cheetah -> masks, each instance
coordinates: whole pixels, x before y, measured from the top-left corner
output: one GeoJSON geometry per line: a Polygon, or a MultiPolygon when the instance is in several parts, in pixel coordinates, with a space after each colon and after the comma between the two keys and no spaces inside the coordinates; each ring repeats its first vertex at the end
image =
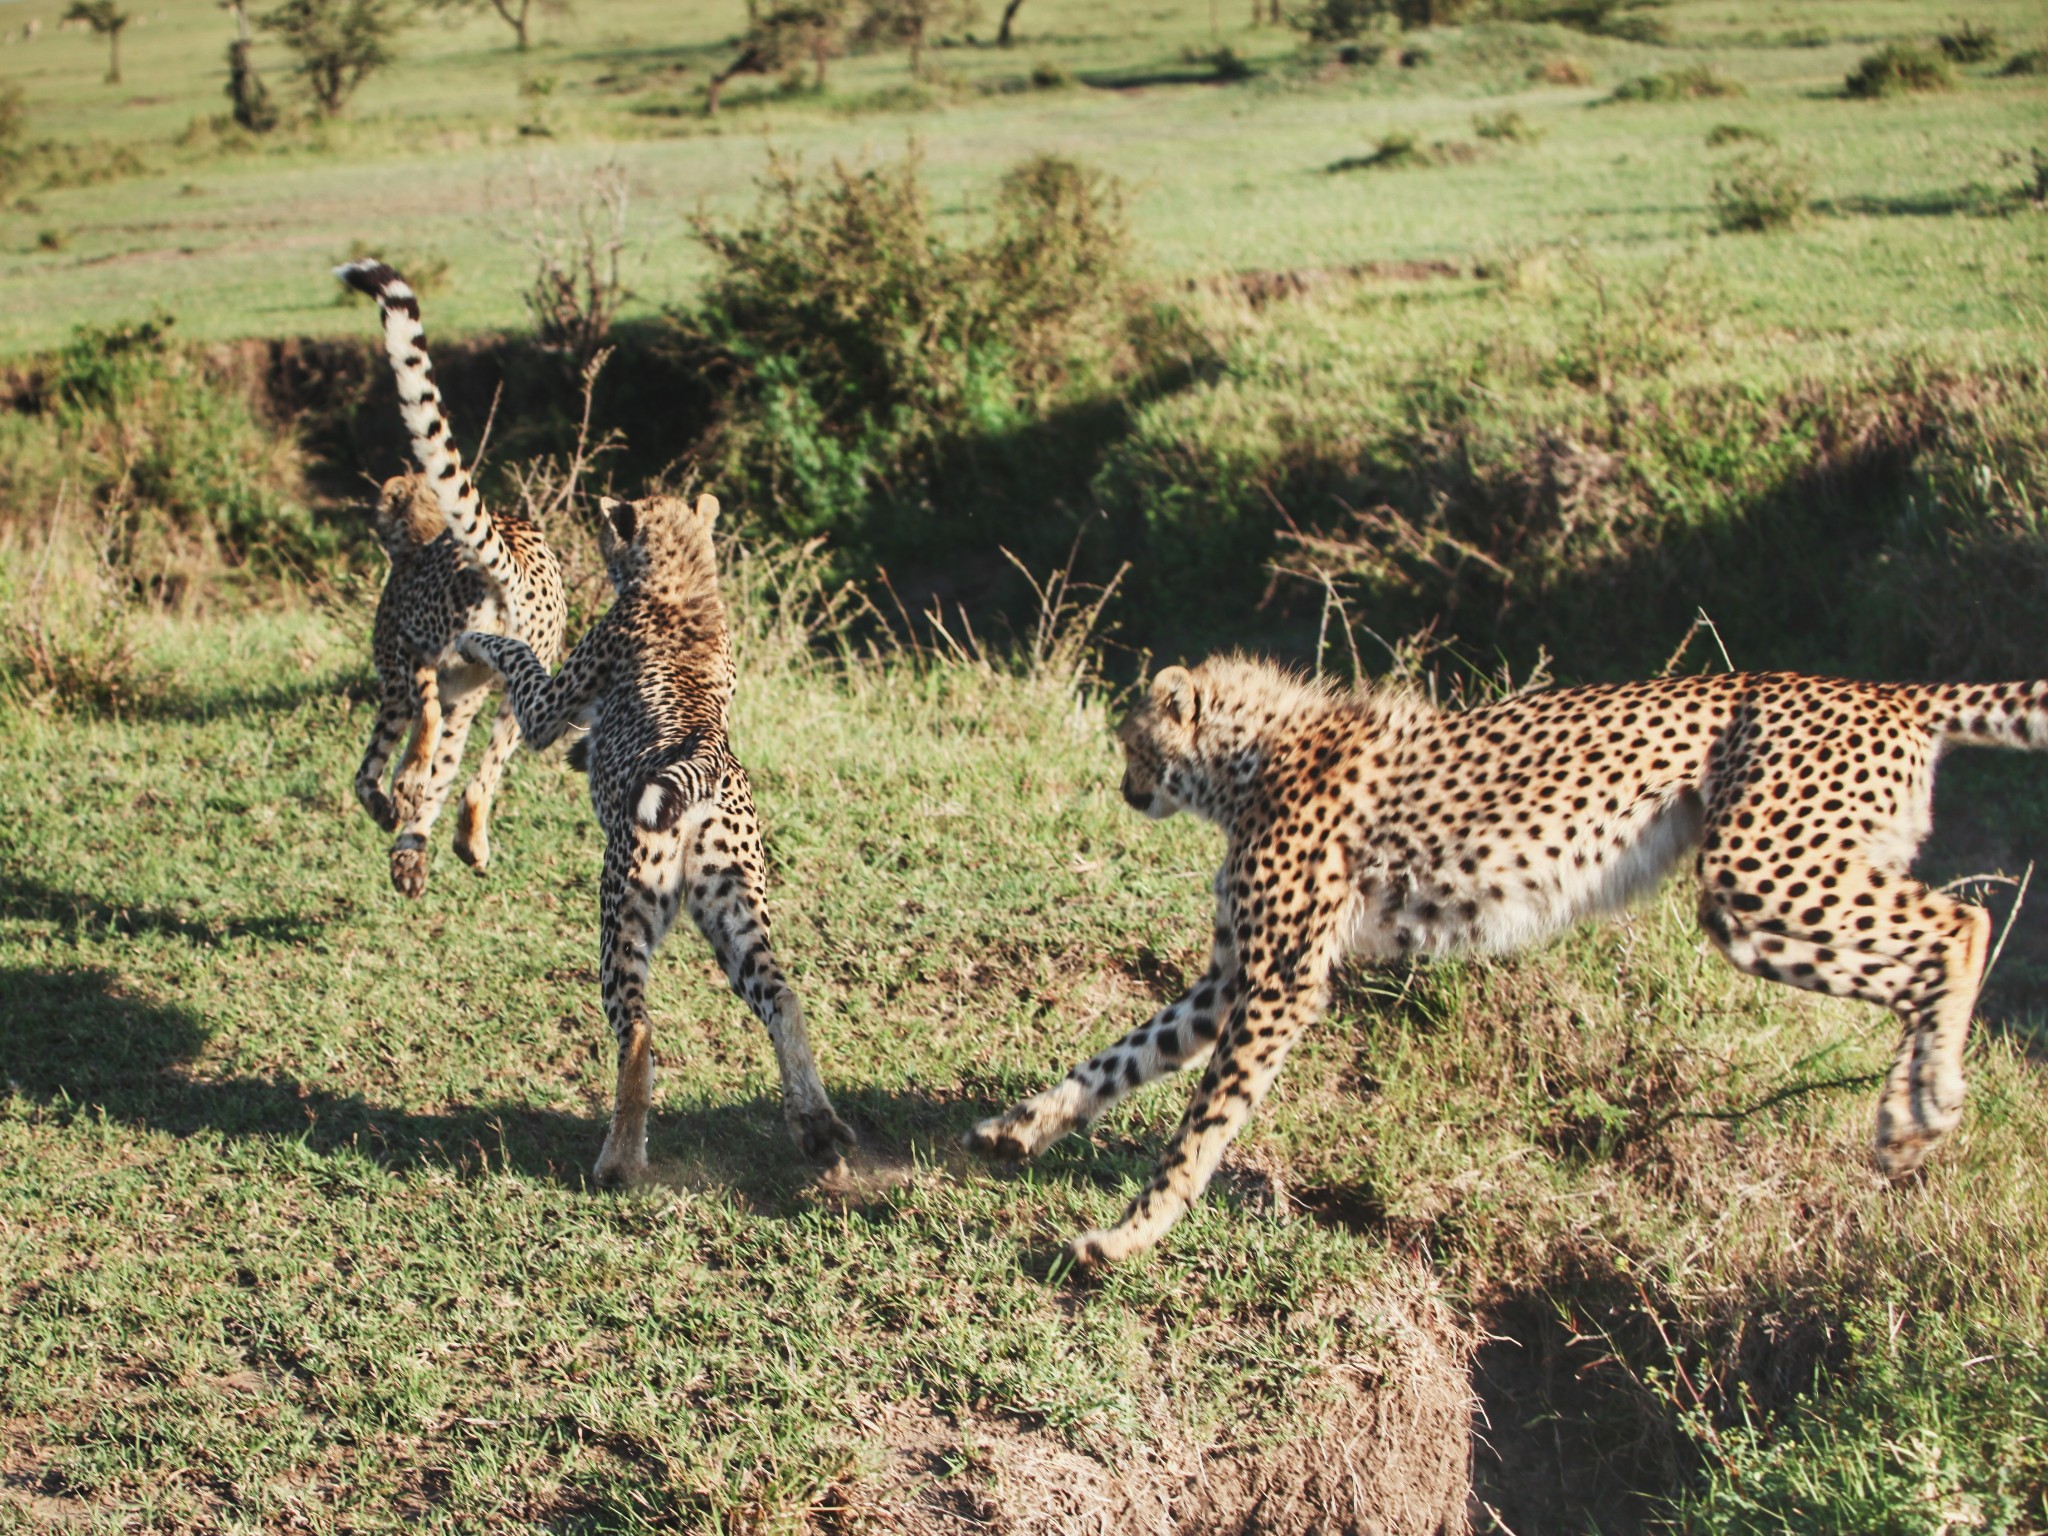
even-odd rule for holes
{"type": "MultiPolygon", "coordinates": [[[[427,887],[428,837],[459,771],[468,734],[494,676],[489,668],[461,661],[451,647],[463,630],[491,630],[520,635],[550,667],[563,652],[566,609],[560,565],[538,526],[516,514],[487,512],[463,466],[442,411],[414,292],[398,273],[378,261],[359,261],[335,269],[338,278],[375,299],[419,473],[385,482],[374,526],[391,562],[372,631],[382,704],[354,784],[358,801],[381,829],[398,834],[390,853],[390,879],[401,895],[418,899],[427,887]],[[387,795],[382,783],[391,752],[410,727],[412,735],[387,795]]],[[[488,815],[502,772],[520,740],[517,719],[509,703],[500,708],[485,754],[463,796],[454,842],[457,855],[480,875],[489,863],[488,815]]]]}
{"type": "Polygon", "coordinates": [[[652,1032],[644,998],[651,959],[682,905],[709,942],[731,986],[765,1025],[778,1057],[786,1122],[801,1151],[816,1162],[835,1163],[855,1140],[828,1100],[808,1045],[803,1009],[770,948],[763,843],[746,771],[730,750],[726,725],[736,680],[730,635],[718,586],[713,533],[719,503],[707,494],[694,503],[662,495],[635,502],[601,499],[599,531],[617,600],[551,679],[531,649],[516,637],[470,631],[456,641],[464,657],[500,671],[528,743],[541,750],[578,719],[590,726],[582,748],[594,807],[607,839],[600,891],[600,981],[602,1000],[619,1048],[613,1118],[594,1171],[602,1187],[630,1186],[647,1176],[646,1123],[652,1088],[652,1032]]]}
{"type": "Polygon", "coordinates": [[[1187,994],[1043,1092],[972,1128],[965,1144],[991,1159],[1027,1160],[1156,1076],[1210,1061],[1156,1171],[1114,1227],[1080,1234],[1068,1250],[1085,1267],[1114,1262],[1153,1245],[1206,1186],[1229,1142],[1267,1092],[1298,1034],[1326,1008],[1333,967],[1348,957],[1371,963],[1522,948],[1646,893],[1689,852],[1695,854],[1699,921],[1709,940],[1740,971],[1765,979],[1887,1006],[1903,1018],[1903,1037],[1878,1099],[1873,1146],[1878,1168],[1894,1179],[1914,1171],[1962,1116],[1964,1040],[1987,959],[1987,912],[1913,880],[1907,867],[1929,829],[1936,758],[1948,744],[2048,748],[2048,682],[1919,686],[1854,682],[1788,673],[1722,674],[1534,692],[1468,711],[1444,711],[1389,687],[1345,691],[1234,654],[1161,671],[1120,731],[1126,802],[1155,819],[1186,809],[1224,830],[1228,849],[1214,882],[1214,947],[1209,967],[1187,994]]]}

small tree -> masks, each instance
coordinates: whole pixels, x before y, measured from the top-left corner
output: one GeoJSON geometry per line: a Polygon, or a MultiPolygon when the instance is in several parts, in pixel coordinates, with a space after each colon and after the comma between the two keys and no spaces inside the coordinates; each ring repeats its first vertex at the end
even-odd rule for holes
{"type": "Polygon", "coordinates": [[[232,116],[238,125],[254,133],[268,132],[277,125],[278,111],[250,61],[251,37],[246,7],[242,0],[221,0],[222,8],[230,11],[236,21],[237,37],[228,46],[229,79],[225,91],[231,102],[232,116]]]}
{"type": "Polygon", "coordinates": [[[73,0],[64,16],[67,21],[83,21],[94,33],[108,37],[110,59],[106,82],[112,84],[122,83],[119,46],[121,32],[131,19],[129,14],[119,9],[114,0],[73,0]]]}
{"type": "Polygon", "coordinates": [[[260,26],[275,32],[298,59],[297,70],[305,80],[322,117],[336,115],[366,76],[392,60],[391,43],[406,21],[391,0],[288,0],[277,9],[259,18],[260,26]]]}
{"type": "MultiPolygon", "coordinates": [[[[1025,0],[1005,0],[998,31],[997,45],[1004,48],[1012,47],[1012,25],[1016,14],[1025,0]]],[[[1254,13],[1256,18],[1256,0],[1255,1],[1254,13]]]]}
{"type": "Polygon", "coordinates": [[[468,12],[488,8],[515,33],[517,51],[528,51],[530,44],[530,21],[536,14],[563,15],[569,11],[568,0],[427,0],[434,10],[468,12]]]}
{"type": "Polygon", "coordinates": [[[814,64],[819,88],[825,84],[828,57],[840,40],[843,24],[843,8],[832,0],[824,4],[783,6],[764,14],[755,13],[741,39],[741,54],[708,81],[705,108],[706,116],[715,115],[724,86],[741,74],[768,74],[787,68],[808,57],[814,64]]]}
{"type": "Polygon", "coordinates": [[[961,0],[869,0],[867,11],[856,33],[862,42],[876,44],[894,42],[908,47],[911,74],[915,77],[922,76],[922,56],[932,30],[955,18],[965,21],[970,17],[969,7],[961,0]]]}

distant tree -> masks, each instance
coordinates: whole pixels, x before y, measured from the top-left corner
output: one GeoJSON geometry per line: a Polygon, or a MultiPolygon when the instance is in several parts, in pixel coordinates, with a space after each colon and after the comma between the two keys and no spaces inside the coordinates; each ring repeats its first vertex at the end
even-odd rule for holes
{"type": "Polygon", "coordinates": [[[114,0],[73,0],[63,19],[82,22],[94,32],[109,38],[110,59],[106,83],[117,84],[122,82],[119,47],[121,30],[131,21],[131,16],[118,8],[114,0]]]}
{"type": "Polygon", "coordinates": [[[259,18],[259,25],[276,33],[297,58],[297,71],[305,80],[322,117],[335,116],[366,77],[392,60],[391,43],[407,21],[392,0],[288,0],[277,9],[259,18]]]}
{"type": "Polygon", "coordinates": [[[868,6],[856,34],[860,41],[871,44],[898,43],[908,48],[911,73],[915,78],[922,75],[922,57],[932,31],[954,18],[964,22],[970,18],[970,6],[963,0],[868,0],[868,6]]]}
{"type": "Polygon", "coordinates": [[[1341,42],[1359,37],[1393,8],[1389,0],[1311,0],[1287,15],[1288,23],[1317,43],[1341,42]]]}
{"type": "Polygon", "coordinates": [[[741,52],[728,66],[713,76],[707,86],[705,115],[715,115],[724,86],[741,74],[772,74],[808,59],[815,65],[817,86],[825,85],[828,57],[840,41],[844,20],[842,5],[829,0],[822,4],[783,6],[763,14],[756,9],[741,40],[741,52]]]}
{"type": "Polygon", "coordinates": [[[237,124],[252,132],[268,132],[278,124],[278,112],[266,88],[250,62],[251,39],[248,17],[244,0],[221,0],[221,6],[232,14],[236,22],[237,38],[228,44],[229,79],[225,91],[231,102],[232,115],[237,124]]]}
{"type": "Polygon", "coordinates": [[[443,11],[466,12],[488,9],[496,14],[515,34],[517,51],[527,51],[530,46],[530,20],[535,14],[562,15],[569,11],[569,0],[426,0],[432,9],[443,11]]]}
{"type": "MultiPolygon", "coordinates": [[[[997,38],[997,45],[1004,48],[1012,47],[1012,23],[1024,0],[1005,0],[1004,8],[1001,16],[997,38]]],[[[1257,0],[1255,0],[1254,9],[1256,18],[1257,0]]]]}

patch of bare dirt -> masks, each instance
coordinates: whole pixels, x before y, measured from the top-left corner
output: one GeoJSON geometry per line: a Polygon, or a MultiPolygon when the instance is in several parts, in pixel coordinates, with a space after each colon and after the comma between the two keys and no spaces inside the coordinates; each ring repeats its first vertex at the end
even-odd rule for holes
{"type": "Polygon", "coordinates": [[[1472,1398],[1470,1383],[1471,1332],[1440,1299],[1428,1274],[1415,1267],[1396,1293],[1353,1299],[1382,1310],[1392,1325],[1393,1345],[1370,1360],[1339,1362],[1331,1372],[1329,1406],[1282,1443],[1262,1445],[1226,1418],[1217,1432],[1199,1443],[1173,1417],[1161,1392],[1146,1440],[1109,1450],[1083,1451],[1058,1434],[1004,1420],[944,1415],[916,1402],[879,1409],[888,1450],[882,1465],[848,1473],[815,1507],[808,1527],[824,1536],[896,1531],[911,1536],[1071,1536],[1211,1536],[1463,1536],[1469,1529],[1472,1398]]]}

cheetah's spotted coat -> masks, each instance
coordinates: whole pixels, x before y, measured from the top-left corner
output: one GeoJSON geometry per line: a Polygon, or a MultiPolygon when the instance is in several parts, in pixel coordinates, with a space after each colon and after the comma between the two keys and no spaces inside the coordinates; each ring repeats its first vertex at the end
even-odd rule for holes
{"type": "Polygon", "coordinates": [[[602,502],[601,532],[617,600],[551,679],[527,645],[510,636],[466,632],[457,643],[464,656],[502,671],[523,731],[538,750],[580,719],[591,728],[585,743],[593,803],[607,839],[600,895],[600,991],[620,1051],[613,1122],[594,1171],[603,1185],[633,1184],[646,1174],[646,1122],[652,1087],[651,1024],[644,1001],[651,957],[683,906],[711,944],[731,986],[765,1024],[778,1057],[786,1121],[801,1150],[818,1161],[832,1161],[855,1141],[830,1104],[810,1052],[800,999],[785,979],[769,944],[763,844],[746,771],[729,750],[726,721],[736,682],[730,636],[718,587],[712,531],[719,504],[707,495],[694,505],[672,497],[602,502]]]}
{"type": "MultiPolygon", "coordinates": [[[[383,487],[375,526],[392,564],[374,622],[373,647],[381,688],[381,708],[355,782],[358,801],[382,829],[398,834],[390,853],[391,882],[404,896],[417,898],[426,887],[428,837],[460,769],[468,733],[495,676],[488,667],[465,661],[452,648],[463,630],[501,631],[522,637],[549,666],[561,657],[567,611],[560,566],[537,525],[515,514],[487,512],[462,464],[442,410],[413,289],[389,266],[366,260],[338,268],[336,276],[377,300],[386,348],[420,473],[391,479],[383,487]],[[410,727],[411,739],[386,794],[382,781],[391,752],[410,727]]],[[[488,817],[495,791],[520,736],[510,702],[501,708],[482,760],[464,795],[455,836],[456,854],[481,874],[489,862],[488,817]]]]}
{"type": "Polygon", "coordinates": [[[1071,1249],[1084,1264],[1111,1262],[1154,1244],[1206,1185],[1230,1140],[1269,1088],[1299,1032],[1325,1008],[1332,967],[1349,955],[1369,962],[1521,947],[1641,894],[1693,849],[1702,928],[1733,965],[1755,976],[1887,1006],[1904,1019],[1903,1038],[1876,1108],[1875,1159],[1894,1178],[1916,1169],[1962,1114],[1964,1039],[1987,958],[1987,913],[1915,881],[1907,867],[1929,828],[1936,757],[1950,743],[2048,748],[2048,683],[1918,686],[1850,682],[1783,673],[1716,675],[1532,693],[1468,712],[1444,712],[1393,691],[1339,692],[1244,658],[1164,669],[1123,729],[1125,799],[1154,818],[1187,809],[1224,829],[1211,966],[1189,993],[1046,1091],[970,1131],[967,1144],[990,1157],[1029,1158],[1155,1076],[1211,1059],[1156,1173],[1113,1228],[1077,1237],[1071,1249]]]}

